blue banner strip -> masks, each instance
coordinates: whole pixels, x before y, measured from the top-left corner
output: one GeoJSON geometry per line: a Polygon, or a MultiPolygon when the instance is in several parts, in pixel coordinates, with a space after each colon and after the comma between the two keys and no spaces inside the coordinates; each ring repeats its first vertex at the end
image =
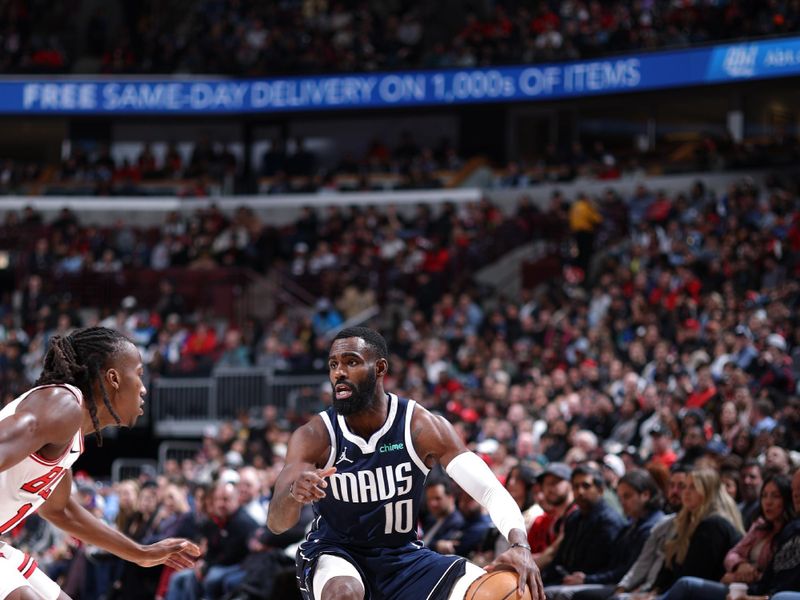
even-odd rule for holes
{"type": "Polygon", "coordinates": [[[246,80],[216,79],[33,79],[0,81],[0,113],[41,115],[100,114],[224,114],[422,106],[495,102],[520,102],[630,92],[777,77],[800,76],[800,37],[764,41],[555,64],[453,70],[347,74],[331,76],[278,78],[246,80]]]}

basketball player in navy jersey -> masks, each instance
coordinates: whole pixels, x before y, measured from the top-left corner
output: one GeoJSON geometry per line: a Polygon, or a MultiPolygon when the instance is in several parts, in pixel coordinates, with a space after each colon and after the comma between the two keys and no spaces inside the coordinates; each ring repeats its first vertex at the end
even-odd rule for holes
{"type": "Polygon", "coordinates": [[[384,338],[374,330],[360,327],[343,329],[333,341],[329,355],[329,374],[334,393],[333,405],[294,432],[290,440],[285,465],[276,482],[267,522],[274,533],[282,533],[297,523],[303,505],[313,503],[316,516],[307,539],[298,549],[297,560],[299,585],[305,600],[462,600],[470,585],[485,572],[459,556],[441,555],[423,547],[416,534],[417,514],[422,502],[425,478],[436,461],[443,466],[452,479],[488,510],[491,519],[512,545],[486,569],[509,568],[519,573],[519,594],[528,585],[535,600],[544,600],[542,581],[528,546],[523,518],[516,503],[481,459],[466,449],[449,422],[409,400],[384,391],[383,379],[388,370],[388,351],[384,338]]]}

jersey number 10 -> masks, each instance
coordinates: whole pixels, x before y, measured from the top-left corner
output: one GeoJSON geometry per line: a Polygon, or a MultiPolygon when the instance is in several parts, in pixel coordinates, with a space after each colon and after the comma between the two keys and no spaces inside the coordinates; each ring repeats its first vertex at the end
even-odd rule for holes
{"type": "Polygon", "coordinates": [[[385,509],[386,521],[384,533],[388,535],[394,533],[407,533],[411,531],[413,527],[412,499],[409,499],[400,501],[388,503],[384,506],[385,509]]]}

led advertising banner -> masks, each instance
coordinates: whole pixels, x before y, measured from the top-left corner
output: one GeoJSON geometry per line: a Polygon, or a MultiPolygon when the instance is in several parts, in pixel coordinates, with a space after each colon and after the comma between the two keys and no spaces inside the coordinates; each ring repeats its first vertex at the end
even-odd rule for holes
{"type": "Polygon", "coordinates": [[[623,56],[587,61],[505,67],[352,74],[243,80],[190,78],[132,79],[109,78],[0,79],[0,113],[45,115],[84,114],[167,114],[186,115],[254,113],[382,108],[497,102],[522,102],[682,87],[746,80],[800,75],[800,37],[664,52],[623,56]]]}

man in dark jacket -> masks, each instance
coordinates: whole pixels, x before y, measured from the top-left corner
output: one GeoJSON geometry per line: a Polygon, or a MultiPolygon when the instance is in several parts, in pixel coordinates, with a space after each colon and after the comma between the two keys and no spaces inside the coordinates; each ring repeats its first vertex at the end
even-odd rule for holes
{"type": "Polygon", "coordinates": [[[661,509],[663,500],[659,485],[647,471],[640,469],[634,469],[628,471],[619,482],[618,490],[624,511],[629,520],[628,524],[621,532],[615,542],[606,552],[611,556],[608,568],[591,573],[575,572],[564,578],[574,582],[570,585],[550,586],[547,590],[548,598],[555,600],[582,600],[608,598],[613,595],[616,585],[639,557],[653,527],[665,517],[661,509]]]}
{"type": "MultiPolygon", "coordinates": [[[[546,586],[579,584],[586,575],[596,573],[610,568],[611,552],[598,550],[611,548],[625,525],[625,520],[603,500],[604,482],[602,474],[597,470],[586,465],[580,465],[573,470],[571,481],[575,503],[579,509],[567,517],[564,529],[564,537],[552,563],[543,573],[543,579],[546,586]]],[[[544,591],[550,595],[547,587],[544,591]]]]}
{"type": "Polygon", "coordinates": [[[761,464],[755,459],[748,459],[740,469],[741,487],[741,501],[738,507],[741,513],[745,530],[748,530],[752,524],[759,515],[760,509],[760,498],[761,488],[763,484],[763,474],[761,464]]]}
{"type": "Polygon", "coordinates": [[[456,538],[464,525],[464,517],[456,507],[455,494],[450,481],[446,479],[435,479],[426,485],[426,505],[429,515],[424,524],[424,534],[422,540],[425,545],[435,551],[444,554],[454,553],[452,540],[456,538]]]}
{"type": "Polygon", "coordinates": [[[220,598],[225,587],[232,587],[245,576],[240,564],[248,554],[248,540],[259,525],[240,507],[237,489],[233,483],[221,480],[214,488],[212,494],[212,514],[199,528],[206,550],[204,558],[194,568],[178,572],[172,577],[167,595],[168,600],[196,600],[200,592],[198,584],[202,585],[203,597],[212,600],[220,598]]]}
{"type": "Polygon", "coordinates": [[[492,522],[488,515],[484,514],[479,503],[472,498],[468,493],[461,491],[458,498],[458,508],[464,519],[464,523],[457,536],[453,541],[453,553],[468,558],[474,553],[483,549],[483,545],[492,526],[492,522]]]}

